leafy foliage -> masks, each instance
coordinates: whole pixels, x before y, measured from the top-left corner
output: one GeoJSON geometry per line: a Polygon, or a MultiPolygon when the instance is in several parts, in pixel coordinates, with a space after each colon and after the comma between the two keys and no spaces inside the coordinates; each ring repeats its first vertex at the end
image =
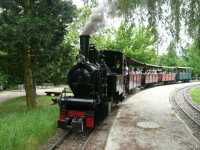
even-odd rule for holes
{"type": "Polygon", "coordinates": [[[154,35],[150,29],[143,27],[137,28],[133,26],[128,24],[122,23],[119,28],[120,29],[109,29],[100,34],[93,37],[93,42],[96,44],[99,49],[113,49],[117,51],[121,51],[130,57],[147,63],[155,63],[156,61],[156,53],[154,48],[155,38],[154,40],[154,35]]]}
{"type": "Polygon", "coordinates": [[[160,63],[161,65],[170,66],[177,66],[177,64],[178,56],[177,56],[174,42],[171,42],[171,43],[167,50],[167,54],[162,54],[164,55],[160,56],[159,60],[160,58],[160,63]]]}
{"type": "Polygon", "coordinates": [[[172,41],[167,49],[167,53],[165,54],[160,55],[158,59],[159,59],[159,63],[160,65],[169,66],[179,66],[184,67],[185,65],[185,67],[189,66],[187,58],[185,51],[186,50],[183,50],[184,52],[181,56],[177,55],[176,48],[176,46],[175,41],[172,41]]]}
{"type": "Polygon", "coordinates": [[[195,39],[199,39],[200,35],[200,26],[199,21],[200,13],[200,1],[194,0],[150,0],[146,1],[142,0],[141,1],[137,0],[117,0],[118,4],[118,10],[122,13],[117,13],[119,14],[123,14],[123,16],[129,16],[125,19],[131,21],[135,20],[134,19],[134,15],[131,15],[135,12],[136,8],[140,7],[145,9],[148,13],[148,20],[149,26],[154,28],[156,31],[156,27],[160,21],[160,23],[164,22],[166,27],[170,26],[170,30],[173,37],[178,41],[179,39],[179,34],[181,26],[181,20],[185,24],[191,37],[195,39]],[[168,10],[170,10],[169,14],[166,18],[166,8],[171,8],[168,10]]]}
{"type": "Polygon", "coordinates": [[[68,24],[67,29],[68,32],[65,33],[63,42],[52,56],[47,59],[49,59],[48,64],[44,64],[40,72],[38,72],[37,77],[37,83],[47,82],[51,82],[57,84],[61,83],[66,83],[67,81],[67,74],[69,70],[72,66],[75,63],[79,48],[79,38],[81,30],[86,22],[88,18],[91,13],[91,8],[90,8],[92,4],[93,3],[89,4],[80,9],[76,9],[75,14],[76,17],[74,17],[72,22],[68,24]]]}
{"type": "MultiPolygon", "coordinates": [[[[36,0],[30,1],[31,8],[28,7],[27,1],[19,1],[11,0],[7,1],[0,1],[0,7],[3,11],[0,13],[0,49],[8,54],[4,58],[8,65],[3,67],[5,71],[8,68],[9,73],[14,77],[14,79],[22,82],[24,74],[23,75],[24,70],[23,66],[24,62],[24,55],[27,49],[31,49],[32,62],[32,66],[34,70],[39,70],[42,72],[48,72],[48,68],[46,64],[50,63],[55,64],[54,68],[57,68],[56,64],[57,58],[56,60],[55,56],[59,56],[70,50],[70,44],[64,47],[61,45],[63,41],[64,37],[68,30],[67,28],[68,24],[72,21],[74,14],[75,7],[69,2],[58,0],[51,1],[41,0],[36,0]]],[[[40,76],[38,72],[34,71],[33,73],[35,78],[42,78],[39,80],[45,81],[54,77],[48,76],[40,76]],[[49,79],[45,78],[49,77],[49,79]]],[[[52,72],[56,72],[54,69],[52,72]]]]}
{"type": "Polygon", "coordinates": [[[4,11],[0,14],[1,20],[1,24],[0,28],[1,32],[1,49],[9,52],[17,53],[12,49],[18,49],[22,50],[31,48],[33,54],[39,54],[43,53],[47,50],[54,48],[63,40],[63,34],[65,33],[66,23],[71,22],[73,14],[73,8],[69,2],[59,1],[61,0],[47,1],[43,0],[39,1],[31,1],[32,8],[26,8],[26,1],[18,1],[10,0],[9,2],[1,1],[0,5],[4,11]],[[11,41],[8,43],[7,41],[11,41]],[[30,13],[27,12],[30,11],[30,13]]]}
{"type": "MultiPolygon", "coordinates": [[[[63,41],[64,35],[67,31],[67,24],[71,22],[73,18],[74,14],[74,7],[71,2],[67,1],[57,0],[23,0],[19,1],[13,0],[9,0],[7,1],[0,1],[0,6],[1,10],[0,17],[0,49],[5,52],[6,52],[8,57],[13,57],[14,55],[14,60],[20,60],[16,62],[17,69],[17,74],[21,76],[24,80],[26,95],[27,106],[30,108],[34,108],[36,105],[36,94],[35,81],[38,81],[34,78],[38,75],[35,70],[39,70],[46,64],[47,64],[51,57],[54,56],[60,45],[63,41]]],[[[13,60],[10,61],[13,62],[13,60]]]]}
{"type": "Polygon", "coordinates": [[[0,85],[5,86],[7,85],[8,79],[8,75],[7,75],[4,73],[0,71],[0,85]]]}
{"type": "Polygon", "coordinates": [[[79,46],[78,48],[79,44],[79,38],[81,31],[83,28],[87,20],[91,13],[91,8],[88,6],[84,6],[86,7],[81,8],[76,11],[76,16],[78,17],[74,18],[74,19],[72,23],[68,25],[68,32],[69,30],[68,34],[65,35],[64,42],[65,45],[72,45],[72,55],[73,59],[74,59],[78,52],[79,46]]]}
{"type": "Polygon", "coordinates": [[[195,41],[186,51],[186,58],[185,58],[188,63],[188,65],[192,67],[193,68],[193,72],[194,74],[199,76],[200,74],[200,50],[197,43],[195,41]]]}
{"type": "MultiPolygon", "coordinates": [[[[200,43],[200,25],[199,21],[200,15],[200,1],[194,0],[166,0],[168,1],[160,0],[152,0],[146,1],[128,0],[123,4],[124,1],[118,0],[118,5],[124,7],[118,7],[119,11],[126,17],[126,21],[133,23],[135,15],[133,15],[137,10],[142,8],[146,11],[148,15],[145,19],[140,19],[145,21],[148,20],[148,26],[152,28],[156,40],[158,25],[163,24],[167,30],[169,29],[174,40],[175,40],[173,49],[170,44],[167,50],[167,54],[160,56],[159,59],[160,64],[165,65],[170,65],[192,66],[194,70],[192,71],[196,74],[199,74],[199,70],[200,70],[199,66],[200,62],[199,63],[200,43]],[[177,56],[175,44],[179,44],[181,38],[180,35],[180,30],[185,29],[187,34],[192,38],[195,42],[186,49],[182,51],[183,56],[177,56]]],[[[141,16],[136,16],[139,17],[141,16]]]]}

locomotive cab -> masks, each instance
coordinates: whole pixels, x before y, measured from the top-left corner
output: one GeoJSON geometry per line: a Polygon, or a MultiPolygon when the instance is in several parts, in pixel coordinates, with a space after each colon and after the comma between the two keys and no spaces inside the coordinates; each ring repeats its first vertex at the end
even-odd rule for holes
{"type": "Polygon", "coordinates": [[[121,52],[116,51],[112,51],[106,50],[104,51],[102,51],[106,65],[110,68],[111,72],[111,73],[108,77],[108,97],[110,97],[110,100],[114,102],[112,103],[118,103],[118,102],[123,100],[125,96],[125,89],[126,91],[124,84],[127,81],[126,76],[127,72],[128,74],[128,69],[125,57],[124,56],[121,52]]]}

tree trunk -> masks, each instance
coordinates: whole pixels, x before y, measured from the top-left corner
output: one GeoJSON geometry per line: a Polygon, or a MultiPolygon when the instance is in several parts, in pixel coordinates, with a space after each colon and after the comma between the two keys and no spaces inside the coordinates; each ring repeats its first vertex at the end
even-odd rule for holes
{"type": "Polygon", "coordinates": [[[25,57],[24,72],[25,89],[26,93],[26,101],[28,108],[35,108],[37,103],[36,102],[36,90],[35,85],[33,81],[32,67],[31,62],[31,55],[30,50],[26,50],[25,52],[25,56],[23,57],[25,57]]]}

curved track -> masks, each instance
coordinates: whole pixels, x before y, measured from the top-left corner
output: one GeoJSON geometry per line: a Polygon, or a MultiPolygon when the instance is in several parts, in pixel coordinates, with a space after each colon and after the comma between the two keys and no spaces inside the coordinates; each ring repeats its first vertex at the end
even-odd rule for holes
{"type": "Polygon", "coordinates": [[[51,140],[53,141],[49,142],[48,141],[48,146],[45,148],[45,147],[42,149],[40,150],[46,150],[46,149],[51,150],[82,150],[95,149],[104,150],[109,132],[110,128],[112,127],[113,121],[115,118],[117,114],[118,110],[119,107],[115,106],[113,109],[112,113],[102,122],[93,130],[89,132],[83,133],[81,133],[71,129],[64,131],[66,130],[59,130],[59,134],[55,137],[58,137],[51,140]]]}
{"type": "Polygon", "coordinates": [[[60,137],[53,143],[48,146],[48,150],[54,150],[60,146],[60,144],[62,144],[66,137],[70,135],[71,134],[71,130],[68,130],[62,133],[64,134],[60,136],[62,137],[60,137]]]}
{"type": "Polygon", "coordinates": [[[84,144],[81,146],[79,150],[86,150],[87,145],[91,139],[92,137],[92,132],[88,137],[84,144]]]}
{"type": "Polygon", "coordinates": [[[61,136],[57,139],[53,142],[55,143],[49,145],[48,148],[49,146],[48,150],[68,150],[66,149],[83,150],[84,148],[84,144],[85,146],[87,142],[91,132],[84,133],[80,133],[71,129],[67,130],[62,132],[64,132],[62,136],[61,136]]]}
{"type": "Polygon", "coordinates": [[[194,136],[198,138],[200,141],[200,109],[196,104],[192,103],[191,97],[190,97],[188,93],[190,89],[196,87],[200,86],[200,85],[195,85],[197,86],[189,86],[176,90],[171,97],[171,101],[173,104],[175,108],[175,112],[176,110],[180,115],[180,116],[189,126],[192,130],[194,136]]]}

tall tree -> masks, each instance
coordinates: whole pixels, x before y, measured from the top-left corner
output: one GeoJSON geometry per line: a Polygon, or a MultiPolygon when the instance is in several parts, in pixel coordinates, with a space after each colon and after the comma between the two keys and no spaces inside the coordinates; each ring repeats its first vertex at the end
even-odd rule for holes
{"type": "Polygon", "coordinates": [[[63,40],[67,28],[67,24],[71,22],[73,17],[75,8],[70,1],[56,0],[7,0],[5,1],[0,1],[0,9],[1,7],[0,16],[0,49],[5,52],[6,52],[8,56],[14,56],[20,60],[17,65],[19,69],[24,72],[24,80],[26,95],[26,100],[28,108],[33,108],[36,106],[35,93],[34,73],[36,64],[42,59],[38,60],[36,56],[40,56],[45,54],[46,58],[47,56],[52,54],[52,51],[56,50],[63,40]]]}
{"type": "Polygon", "coordinates": [[[167,54],[162,54],[164,55],[160,56],[160,63],[161,65],[172,66],[177,66],[178,57],[176,51],[176,49],[174,41],[172,41],[167,49],[167,54]]]}

